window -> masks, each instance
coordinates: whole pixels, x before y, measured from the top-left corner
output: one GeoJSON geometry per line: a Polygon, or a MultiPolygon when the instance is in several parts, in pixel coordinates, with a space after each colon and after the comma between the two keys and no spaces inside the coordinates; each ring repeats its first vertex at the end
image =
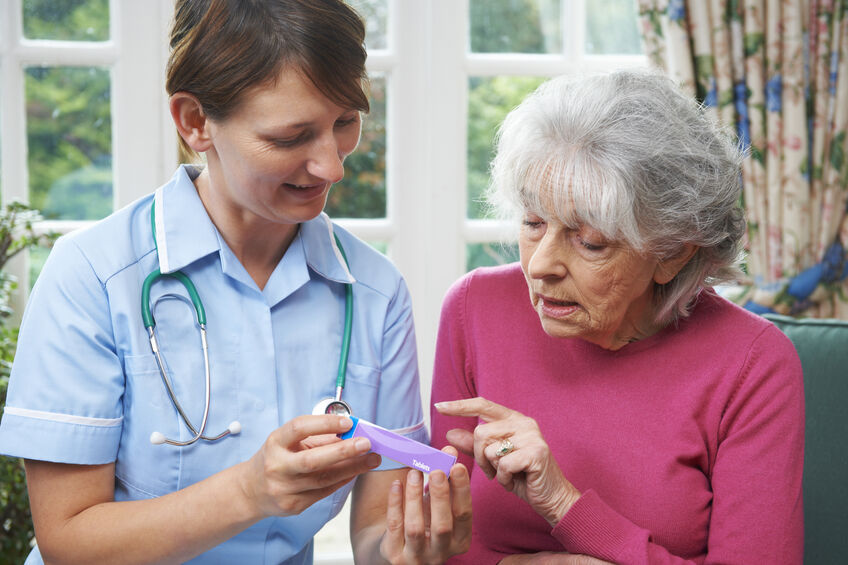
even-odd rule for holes
{"type": "MultiPolygon", "coordinates": [[[[635,0],[349,0],[366,17],[372,113],[367,117],[359,149],[348,158],[346,178],[334,189],[327,211],[340,223],[388,255],[405,276],[413,296],[424,401],[428,400],[440,305],[446,289],[469,268],[516,260],[516,247],[502,243],[510,234],[510,228],[486,217],[481,197],[486,187],[495,129],[506,113],[547,76],[645,65],[637,33],[635,0]]],[[[167,55],[167,32],[174,0],[0,0],[0,192],[3,202],[15,198],[37,205],[46,215],[42,228],[67,232],[151,192],[170,177],[177,163],[176,135],[167,111],[163,71],[167,55]]],[[[345,512],[317,536],[317,563],[350,563],[345,512]]],[[[29,266],[20,261],[14,267],[21,283],[15,311],[22,312],[29,266]]],[[[48,250],[30,254],[34,277],[48,250]]]]}

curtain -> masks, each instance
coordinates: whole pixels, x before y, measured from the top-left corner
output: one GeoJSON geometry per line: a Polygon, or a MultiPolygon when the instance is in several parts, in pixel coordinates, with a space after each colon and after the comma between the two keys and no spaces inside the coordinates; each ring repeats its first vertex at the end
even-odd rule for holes
{"type": "Polygon", "coordinates": [[[798,316],[848,318],[848,220],[846,216],[848,194],[848,0],[638,0],[643,47],[652,64],[664,70],[707,107],[709,112],[726,127],[732,128],[748,152],[742,174],[744,204],[749,224],[746,245],[748,278],[726,295],[755,312],[775,312],[798,316]]]}

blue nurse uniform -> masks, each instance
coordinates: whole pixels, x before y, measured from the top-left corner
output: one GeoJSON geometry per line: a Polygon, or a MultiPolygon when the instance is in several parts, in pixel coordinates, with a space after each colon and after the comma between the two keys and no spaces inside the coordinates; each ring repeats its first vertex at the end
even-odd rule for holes
{"type": "MultiPolygon", "coordinates": [[[[160,496],[185,487],[253,456],[272,430],[298,415],[309,414],[320,399],[334,395],[345,311],[344,283],[353,282],[354,304],[352,337],[344,397],[358,416],[422,442],[428,440],[421,408],[411,302],[404,280],[386,258],[329,220],[325,214],[300,225],[299,232],[261,291],[220,236],[203,207],[192,181],[200,169],[183,165],[163,187],[91,227],[62,237],[55,245],[34,288],[24,315],[0,433],[0,453],[16,457],[74,464],[116,463],[115,500],[133,500],[160,496]],[[191,436],[167,397],[141,318],[141,287],[146,275],[158,267],[164,272],[182,271],[194,281],[206,310],[211,372],[211,402],[207,435],[218,434],[236,419],[242,424],[242,432],[213,443],[201,441],[184,448],[149,443],[152,431],[183,440],[191,436]],[[158,254],[154,246],[149,210],[155,200],[158,254]],[[333,239],[333,232],[340,238],[350,266],[348,270],[333,239]]],[[[353,485],[349,485],[297,516],[265,519],[192,561],[196,563],[312,563],[312,536],[339,511],[353,485]]],[[[154,283],[150,299],[160,346],[179,401],[195,424],[200,421],[204,406],[204,365],[194,311],[180,282],[168,278],[154,283]]],[[[42,562],[36,548],[27,563],[42,562]]]]}

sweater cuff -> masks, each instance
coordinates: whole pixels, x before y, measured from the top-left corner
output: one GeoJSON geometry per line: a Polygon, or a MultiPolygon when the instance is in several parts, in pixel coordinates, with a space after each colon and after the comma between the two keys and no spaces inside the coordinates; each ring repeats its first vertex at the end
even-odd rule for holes
{"type": "Polygon", "coordinates": [[[554,538],[561,543],[564,549],[570,553],[588,555],[618,563],[622,556],[628,553],[627,548],[633,546],[634,542],[643,544],[648,541],[649,533],[640,528],[608,506],[595,491],[589,489],[583,493],[577,501],[553,529],[551,533],[554,538]]]}

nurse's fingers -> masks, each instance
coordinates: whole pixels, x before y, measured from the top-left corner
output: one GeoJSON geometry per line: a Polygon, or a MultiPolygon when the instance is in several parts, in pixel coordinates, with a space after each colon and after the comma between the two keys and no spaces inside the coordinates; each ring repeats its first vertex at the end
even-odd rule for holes
{"type": "Polygon", "coordinates": [[[272,432],[271,438],[286,449],[295,450],[299,449],[302,441],[311,436],[330,434],[337,435],[348,431],[352,425],[352,421],[348,416],[330,415],[306,415],[294,418],[272,432]]]}
{"type": "Polygon", "coordinates": [[[441,413],[446,415],[471,417],[476,416],[487,422],[507,418],[515,411],[481,397],[475,397],[475,398],[450,401],[443,401],[434,404],[434,407],[441,413]]]}
{"type": "Polygon", "coordinates": [[[280,462],[282,471],[288,474],[296,474],[311,478],[314,474],[323,484],[335,477],[334,470],[344,473],[345,467],[357,468],[357,459],[370,452],[371,444],[367,438],[357,437],[288,454],[286,457],[282,457],[280,462]]]}

